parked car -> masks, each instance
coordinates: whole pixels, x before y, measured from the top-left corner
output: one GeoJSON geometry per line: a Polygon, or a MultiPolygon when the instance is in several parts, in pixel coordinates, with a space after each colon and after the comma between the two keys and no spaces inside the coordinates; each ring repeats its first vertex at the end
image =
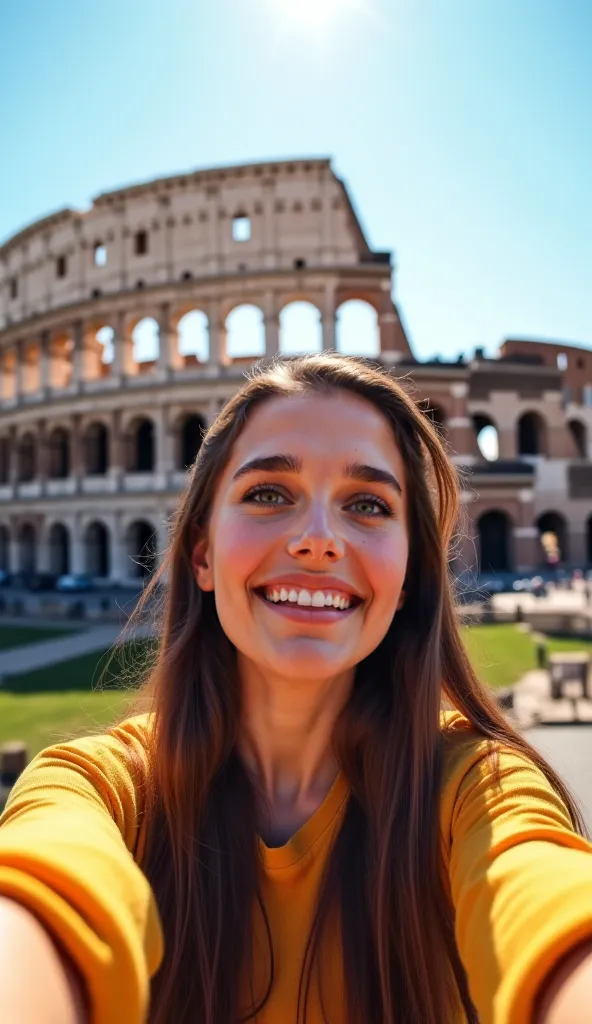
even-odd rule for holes
{"type": "Polygon", "coordinates": [[[59,577],[56,584],[56,589],[61,592],[87,592],[93,590],[95,587],[94,579],[90,576],[86,574],[67,574],[59,577]]]}

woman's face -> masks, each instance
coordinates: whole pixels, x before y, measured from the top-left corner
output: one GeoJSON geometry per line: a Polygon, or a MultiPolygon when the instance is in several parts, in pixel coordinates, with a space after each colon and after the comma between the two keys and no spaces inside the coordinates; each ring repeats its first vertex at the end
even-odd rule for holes
{"type": "Polygon", "coordinates": [[[193,565],[199,587],[214,592],[217,611],[223,630],[238,651],[239,666],[295,680],[327,679],[351,669],[375,649],[385,635],[400,602],[407,563],[406,484],[402,458],[386,419],[366,399],[339,390],[329,396],[316,394],[267,400],[253,412],[235,445],[216,492],[207,537],[194,548],[193,565]]]}

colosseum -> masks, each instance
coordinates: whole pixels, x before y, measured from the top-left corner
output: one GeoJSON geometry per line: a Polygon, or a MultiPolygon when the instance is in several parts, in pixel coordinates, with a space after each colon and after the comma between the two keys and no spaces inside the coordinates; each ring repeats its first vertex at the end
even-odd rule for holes
{"type": "Polygon", "coordinates": [[[356,324],[365,324],[359,348],[405,380],[423,409],[438,424],[460,472],[466,521],[458,549],[458,569],[529,572],[543,564],[552,537],[561,563],[578,567],[592,563],[592,352],[581,347],[533,341],[505,340],[496,358],[485,358],[482,351],[454,362],[415,359],[393,298],[394,274],[391,253],[371,250],[346,187],[326,159],[275,162],[200,171],[160,179],[99,195],[85,212],[67,209],[31,224],[0,247],[0,568],[12,573],[84,573],[117,584],[150,571],[162,555],[175,502],[205,429],[257,359],[280,352],[355,348],[356,324]]]}

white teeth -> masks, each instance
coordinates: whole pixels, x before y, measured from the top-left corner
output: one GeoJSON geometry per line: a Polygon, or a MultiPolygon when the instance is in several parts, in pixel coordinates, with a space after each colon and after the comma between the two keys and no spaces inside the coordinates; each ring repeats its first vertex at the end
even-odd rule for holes
{"type": "Polygon", "coordinates": [[[351,605],[351,599],[342,595],[334,595],[320,591],[311,592],[305,589],[298,590],[294,588],[279,587],[266,590],[265,595],[268,600],[273,603],[282,603],[289,602],[303,607],[326,608],[332,607],[339,610],[347,610],[351,605]]]}

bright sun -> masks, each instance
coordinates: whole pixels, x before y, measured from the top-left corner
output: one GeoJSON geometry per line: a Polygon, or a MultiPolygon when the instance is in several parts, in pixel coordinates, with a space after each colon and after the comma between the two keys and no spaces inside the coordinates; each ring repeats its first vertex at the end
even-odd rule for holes
{"type": "Polygon", "coordinates": [[[285,24],[286,23],[315,31],[332,25],[345,16],[353,12],[361,12],[367,9],[367,0],[273,0],[273,5],[285,24]]]}

